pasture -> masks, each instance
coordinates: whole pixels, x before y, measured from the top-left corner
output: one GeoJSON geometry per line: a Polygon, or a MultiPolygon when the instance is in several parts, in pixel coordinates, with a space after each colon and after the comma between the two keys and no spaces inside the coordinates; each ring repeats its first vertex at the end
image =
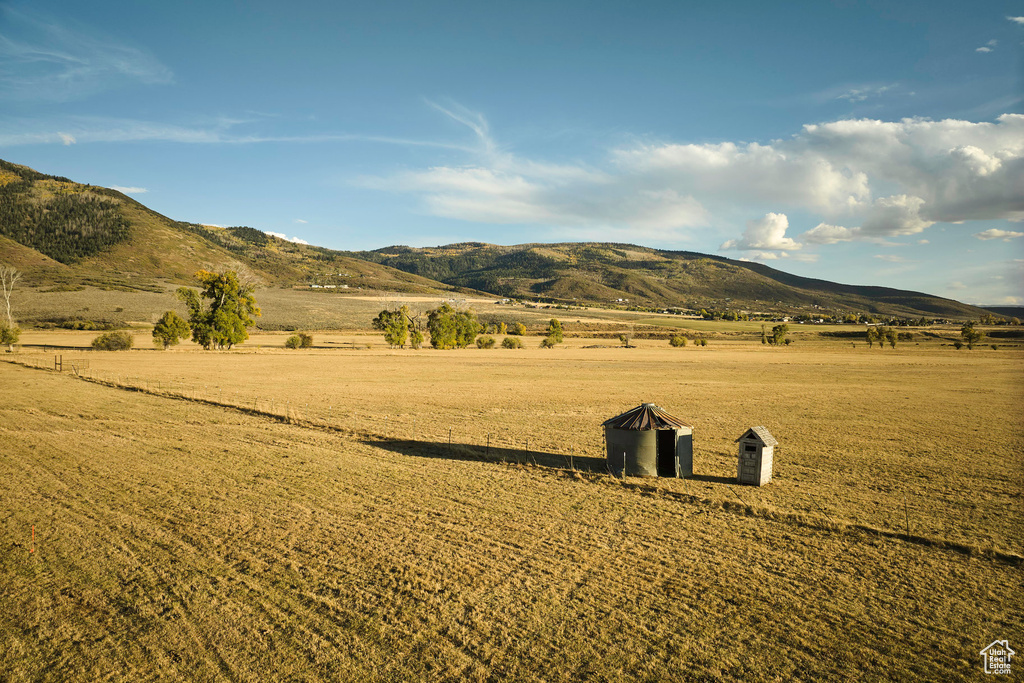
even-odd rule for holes
{"type": "MultiPolygon", "coordinates": [[[[588,680],[973,679],[980,674],[979,650],[996,638],[1021,639],[1019,600],[1024,455],[1016,445],[1024,388],[1021,351],[956,353],[936,345],[874,352],[839,343],[774,349],[739,341],[702,348],[600,348],[602,340],[575,339],[555,350],[388,350],[374,336],[328,335],[311,351],[288,352],[256,340],[232,352],[89,352],[81,376],[0,363],[3,396],[0,524],[5,538],[1,667],[12,681],[85,678],[243,680],[588,680]],[[613,479],[604,471],[601,421],[647,400],[694,424],[694,479],[613,479]],[[754,423],[765,425],[778,439],[774,482],[762,489],[736,486],[734,438],[754,423]]],[[[52,355],[22,351],[19,363],[52,366],[52,355]]]]}

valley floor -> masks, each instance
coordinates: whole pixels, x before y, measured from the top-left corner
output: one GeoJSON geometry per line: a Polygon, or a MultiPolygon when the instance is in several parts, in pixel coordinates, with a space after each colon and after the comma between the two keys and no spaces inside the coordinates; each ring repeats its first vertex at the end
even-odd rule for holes
{"type": "Polygon", "coordinates": [[[769,352],[752,346],[712,352],[608,349],[436,352],[363,351],[91,354],[83,377],[0,362],[0,514],[1,668],[8,680],[767,680],[967,680],[981,676],[980,650],[994,639],[1021,640],[1020,574],[1022,455],[1018,447],[1021,355],[858,354],[826,350],[769,352]],[[696,424],[696,479],[615,481],[601,471],[600,421],[649,399],[696,424]],[[734,438],[752,422],[767,425],[780,440],[775,482],[761,490],[732,485],[734,438]]]}

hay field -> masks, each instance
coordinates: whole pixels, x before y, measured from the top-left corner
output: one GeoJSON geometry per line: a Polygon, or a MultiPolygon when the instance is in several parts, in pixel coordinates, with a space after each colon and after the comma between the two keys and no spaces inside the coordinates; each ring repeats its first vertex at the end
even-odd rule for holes
{"type": "Polygon", "coordinates": [[[974,679],[981,669],[977,651],[996,638],[1020,639],[1024,613],[1014,595],[1020,585],[1022,454],[1015,444],[1022,394],[1019,352],[959,355],[943,350],[772,349],[736,344],[719,348],[412,351],[364,350],[88,353],[87,379],[0,363],[0,385],[8,399],[0,409],[0,523],[4,536],[0,669],[12,680],[123,679],[267,680],[589,680],[974,679]],[[643,401],[654,401],[695,424],[695,480],[615,480],[601,472],[601,420],[643,401]],[[765,424],[779,440],[775,481],[763,489],[736,486],[732,440],[750,424],[765,424]],[[202,401],[288,416],[290,422],[202,401]],[[907,515],[913,540],[901,539],[907,515]]]}

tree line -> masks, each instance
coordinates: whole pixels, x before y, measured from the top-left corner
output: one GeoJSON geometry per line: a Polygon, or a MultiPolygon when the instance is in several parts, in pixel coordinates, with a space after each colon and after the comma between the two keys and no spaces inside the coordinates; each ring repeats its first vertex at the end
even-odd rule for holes
{"type": "MultiPolygon", "coordinates": [[[[407,305],[381,310],[372,323],[372,327],[382,332],[385,340],[392,348],[405,348],[406,343],[415,349],[421,348],[428,334],[430,346],[437,349],[448,349],[465,348],[475,343],[479,348],[491,348],[497,343],[490,334],[511,334],[502,343],[503,348],[522,348],[522,342],[516,338],[526,333],[526,326],[520,322],[507,323],[498,321],[480,322],[472,310],[458,308],[446,302],[422,315],[412,313],[407,305]]],[[[549,321],[541,347],[550,348],[563,342],[564,334],[560,321],[554,318],[549,321]]]]}

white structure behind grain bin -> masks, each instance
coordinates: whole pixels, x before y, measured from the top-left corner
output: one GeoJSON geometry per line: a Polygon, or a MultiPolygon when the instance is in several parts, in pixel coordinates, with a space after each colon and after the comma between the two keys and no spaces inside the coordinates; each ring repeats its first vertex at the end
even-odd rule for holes
{"type": "Polygon", "coordinates": [[[738,455],[738,483],[761,486],[770,482],[772,478],[773,464],[773,451],[778,442],[764,426],[756,426],[750,428],[735,441],[739,444],[738,455]]]}

